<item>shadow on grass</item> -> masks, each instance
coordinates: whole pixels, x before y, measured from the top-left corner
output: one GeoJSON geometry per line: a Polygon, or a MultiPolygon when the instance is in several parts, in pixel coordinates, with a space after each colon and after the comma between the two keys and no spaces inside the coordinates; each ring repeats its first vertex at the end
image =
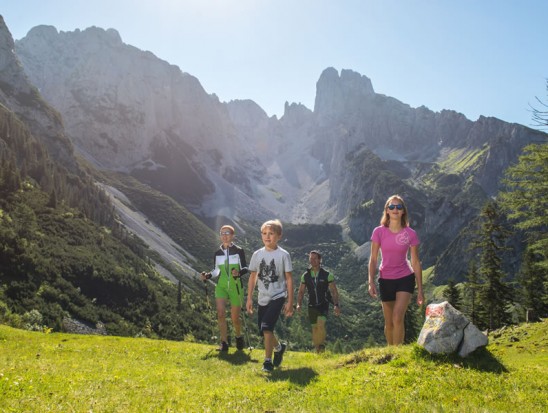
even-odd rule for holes
{"type": "Polygon", "coordinates": [[[234,365],[240,365],[248,363],[257,363],[258,361],[251,358],[251,351],[237,351],[232,353],[228,352],[221,352],[216,349],[211,349],[201,360],[206,360],[210,358],[217,358],[221,360],[226,361],[234,365]]]}
{"type": "Polygon", "coordinates": [[[467,357],[463,358],[455,354],[446,355],[440,354],[431,354],[427,351],[419,346],[415,346],[413,350],[414,357],[432,361],[438,364],[450,364],[457,365],[463,368],[473,369],[484,372],[498,373],[499,374],[508,372],[507,368],[489,351],[484,347],[477,349],[467,357]]]}
{"type": "Polygon", "coordinates": [[[298,368],[296,369],[286,369],[282,370],[276,369],[272,372],[267,374],[267,380],[272,381],[288,381],[294,384],[301,386],[306,386],[318,376],[317,372],[310,368],[298,368]]]}

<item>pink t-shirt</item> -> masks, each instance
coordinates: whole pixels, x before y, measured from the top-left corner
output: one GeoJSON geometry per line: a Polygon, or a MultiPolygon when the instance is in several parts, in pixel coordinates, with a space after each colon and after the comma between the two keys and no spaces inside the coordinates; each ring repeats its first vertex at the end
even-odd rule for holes
{"type": "Polygon", "coordinates": [[[395,279],[407,276],[414,272],[408,257],[408,251],[411,246],[416,246],[421,244],[415,231],[409,227],[405,227],[397,233],[392,233],[387,226],[379,226],[374,229],[371,237],[371,241],[378,243],[380,247],[382,258],[381,264],[379,268],[380,277],[386,279],[395,279]]]}

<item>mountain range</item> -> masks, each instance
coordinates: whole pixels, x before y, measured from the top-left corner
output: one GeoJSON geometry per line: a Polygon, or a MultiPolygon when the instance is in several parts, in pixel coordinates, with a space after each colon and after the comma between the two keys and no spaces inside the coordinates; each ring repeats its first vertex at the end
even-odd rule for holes
{"type": "MultiPolygon", "coordinates": [[[[413,108],[395,98],[376,93],[369,77],[347,69],[326,68],[318,77],[314,108],[286,102],[282,117],[269,116],[252,100],[219,101],[215,94],[207,94],[196,77],[148,52],[124,43],[117,30],[94,27],[70,32],[60,32],[52,26],[36,26],[23,38],[14,42],[3,20],[0,25],[0,101],[46,146],[51,157],[71,172],[86,170],[110,197],[123,224],[161,257],[156,268],[173,282],[181,275],[168,264],[175,261],[189,277],[201,269],[216,242],[215,232],[222,223],[232,222],[249,245],[257,245],[258,226],[266,219],[277,218],[290,225],[331,225],[339,230],[339,241],[349,246],[348,257],[363,274],[349,273],[337,266],[341,279],[360,277],[364,284],[370,234],[380,219],[385,200],[394,193],[403,196],[410,210],[411,225],[420,235],[423,268],[437,266],[432,282],[439,285],[450,279],[463,280],[469,259],[466,230],[475,221],[482,206],[502,188],[500,182],[506,168],[516,161],[524,145],[546,142],[547,134],[524,126],[483,115],[473,122],[454,110],[433,111],[424,106],[413,108]],[[176,226],[192,229],[197,245],[177,239],[172,218],[159,217],[168,209],[181,217],[176,226]]],[[[507,257],[506,268],[515,272],[521,259],[518,250],[507,257]]],[[[301,245],[314,246],[314,239],[309,239],[301,245]]],[[[338,265],[342,256],[332,262],[338,265]]]]}

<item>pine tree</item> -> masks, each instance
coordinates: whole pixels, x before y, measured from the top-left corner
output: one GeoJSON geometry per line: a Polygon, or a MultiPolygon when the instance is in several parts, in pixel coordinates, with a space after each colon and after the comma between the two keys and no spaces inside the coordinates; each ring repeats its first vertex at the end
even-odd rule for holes
{"type": "Polygon", "coordinates": [[[517,164],[506,169],[504,182],[507,191],[500,193],[500,205],[508,214],[508,218],[513,221],[516,228],[526,231],[528,248],[533,254],[534,261],[530,264],[539,269],[548,270],[548,214],[546,214],[548,207],[548,143],[540,145],[529,145],[524,148],[523,153],[519,158],[517,164]]]}
{"type": "Polygon", "coordinates": [[[376,346],[377,344],[373,335],[371,334],[370,333],[366,341],[365,346],[367,348],[371,348],[376,346]]]}
{"type": "Polygon", "coordinates": [[[470,318],[472,323],[476,325],[478,322],[478,296],[480,287],[477,266],[476,262],[474,260],[470,262],[467,278],[464,289],[465,293],[465,300],[467,309],[466,313],[470,318]]]}
{"type": "Polygon", "coordinates": [[[343,347],[340,339],[337,339],[334,344],[332,348],[332,352],[338,354],[344,353],[343,352],[343,347]]]}
{"type": "Polygon", "coordinates": [[[53,188],[50,194],[49,200],[47,204],[48,207],[52,208],[56,208],[57,206],[57,197],[56,193],[54,189],[53,188]]]}
{"type": "MultiPolygon", "coordinates": [[[[418,306],[415,301],[413,301],[409,306],[404,319],[405,336],[404,340],[406,344],[416,341],[421,329],[424,322],[424,309],[418,306]]],[[[413,300],[415,300],[415,294],[413,300]]]]}
{"type": "Polygon", "coordinates": [[[462,310],[461,297],[460,292],[455,283],[453,279],[449,279],[447,285],[443,291],[443,297],[456,309],[460,311],[462,310]]]}
{"type": "Polygon", "coordinates": [[[507,232],[502,225],[497,203],[494,201],[489,201],[482,210],[480,216],[482,220],[481,227],[478,232],[478,238],[473,245],[480,250],[480,255],[479,274],[484,282],[481,286],[479,296],[481,303],[480,323],[492,330],[502,326],[509,322],[509,317],[506,312],[507,308],[511,303],[509,286],[503,281],[504,275],[502,268],[501,254],[505,250],[504,241],[507,237],[507,232]]]}
{"type": "Polygon", "coordinates": [[[180,279],[178,282],[177,301],[177,310],[180,311],[182,307],[182,283],[180,279]]]}
{"type": "Polygon", "coordinates": [[[543,318],[548,315],[547,275],[543,268],[536,268],[534,264],[537,261],[532,250],[526,250],[524,256],[520,273],[518,278],[521,286],[522,303],[527,312],[527,321],[537,321],[539,317],[543,318]]]}

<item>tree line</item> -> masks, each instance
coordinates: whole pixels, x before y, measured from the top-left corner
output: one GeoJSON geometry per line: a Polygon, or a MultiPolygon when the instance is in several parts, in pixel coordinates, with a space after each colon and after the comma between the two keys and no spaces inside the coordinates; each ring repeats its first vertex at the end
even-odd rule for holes
{"type": "MultiPolygon", "coordinates": [[[[503,182],[505,188],[496,199],[489,201],[483,208],[477,222],[477,229],[473,235],[473,241],[470,246],[475,258],[470,262],[466,280],[460,287],[451,279],[444,291],[444,297],[455,307],[469,316],[472,322],[481,328],[490,330],[521,321],[533,321],[548,316],[548,216],[546,212],[548,208],[548,142],[525,146],[516,164],[507,168],[503,182]],[[505,242],[513,231],[520,232],[525,247],[518,274],[514,277],[510,277],[502,271],[501,261],[504,254],[513,254],[513,248],[505,242]]],[[[533,109],[535,125],[548,130],[548,111],[539,109],[533,109]]],[[[544,108],[548,106],[538,100],[544,108]]]]}

